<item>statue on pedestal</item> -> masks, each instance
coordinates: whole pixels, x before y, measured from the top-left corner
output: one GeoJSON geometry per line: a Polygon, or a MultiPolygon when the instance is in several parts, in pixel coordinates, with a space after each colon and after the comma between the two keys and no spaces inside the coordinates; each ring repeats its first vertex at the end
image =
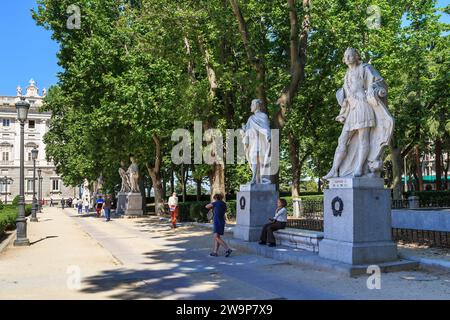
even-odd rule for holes
{"type": "Polygon", "coordinates": [[[139,168],[136,162],[136,161],[135,157],[131,155],[130,158],[131,163],[127,171],[130,187],[130,192],[135,193],[140,193],[139,184],[139,168]]]}
{"type": "Polygon", "coordinates": [[[125,167],[124,161],[121,161],[120,164],[119,170],[119,174],[122,180],[121,188],[119,192],[126,193],[130,192],[131,190],[129,179],[128,174],[127,176],[127,171],[124,169],[125,167]]]}
{"type": "Polygon", "coordinates": [[[336,92],[336,98],[342,109],[336,119],[344,125],[334,157],[333,166],[327,175],[322,178],[327,179],[338,177],[359,177],[363,176],[378,177],[383,166],[382,153],[392,137],[394,121],[387,108],[387,86],[384,80],[373,66],[361,61],[359,53],[354,48],[348,48],[345,52],[343,61],[348,67],[344,80],[344,86],[336,92]]]}
{"type": "Polygon", "coordinates": [[[22,96],[22,90],[21,86],[18,86],[16,90],[17,92],[17,96],[20,97],[22,96]]]}
{"type": "Polygon", "coordinates": [[[251,110],[254,114],[250,116],[245,126],[242,128],[244,132],[243,142],[245,147],[246,158],[250,165],[252,172],[252,178],[249,184],[267,184],[271,183],[269,176],[271,131],[269,119],[267,115],[263,110],[263,101],[259,99],[254,99],[251,104],[251,110]]]}

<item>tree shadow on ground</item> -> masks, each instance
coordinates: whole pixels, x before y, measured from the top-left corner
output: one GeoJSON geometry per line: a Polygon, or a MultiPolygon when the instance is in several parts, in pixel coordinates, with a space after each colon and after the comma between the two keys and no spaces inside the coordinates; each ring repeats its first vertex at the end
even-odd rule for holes
{"type": "Polygon", "coordinates": [[[40,239],[29,243],[31,244],[29,245],[33,245],[45,240],[54,238],[58,238],[58,236],[47,236],[45,237],[40,239]]]}

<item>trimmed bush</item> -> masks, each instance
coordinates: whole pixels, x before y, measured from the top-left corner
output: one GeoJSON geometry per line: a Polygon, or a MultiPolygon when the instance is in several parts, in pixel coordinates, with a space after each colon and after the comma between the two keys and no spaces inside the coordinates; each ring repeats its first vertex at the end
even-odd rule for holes
{"type": "Polygon", "coordinates": [[[236,205],[237,201],[235,200],[231,200],[226,202],[227,206],[227,217],[228,219],[233,221],[236,220],[236,205]]]}
{"type": "Polygon", "coordinates": [[[190,214],[189,215],[191,219],[197,222],[208,222],[207,215],[207,214],[209,210],[205,208],[206,205],[211,202],[207,201],[209,202],[196,202],[190,203],[190,211],[189,209],[190,214]]]}
{"type": "Polygon", "coordinates": [[[19,196],[17,196],[19,195],[15,196],[12,202],[12,205],[17,206],[19,202],[19,196]]]}
{"type": "Polygon", "coordinates": [[[179,210],[177,220],[181,221],[179,222],[184,222],[191,221],[190,216],[190,203],[186,202],[185,203],[179,202],[178,207],[179,205],[179,210]]]}

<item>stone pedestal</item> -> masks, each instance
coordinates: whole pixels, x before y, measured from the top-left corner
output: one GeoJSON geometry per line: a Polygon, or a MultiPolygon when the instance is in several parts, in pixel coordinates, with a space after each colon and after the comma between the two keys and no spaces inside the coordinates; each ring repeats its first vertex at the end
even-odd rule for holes
{"type": "Polygon", "coordinates": [[[397,260],[397,247],[391,237],[391,203],[390,190],[384,189],[383,178],[335,178],[330,180],[330,188],[324,191],[324,238],[319,245],[319,256],[325,258],[339,261],[350,264],[373,264],[397,260]]]}
{"type": "Polygon", "coordinates": [[[126,205],[127,193],[121,192],[119,192],[117,196],[117,204],[116,213],[119,214],[123,214],[125,213],[126,205]]]}
{"type": "Polygon", "coordinates": [[[263,225],[269,222],[269,218],[273,217],[277,207],[278,193],[274,184],[254,184],[252,185],[241,185],[240,190],[237,194],[237,210],[236,225],[234,229],[234,238],[235,238],[247,241],[259,241],[259,239],[263,225]]]}
{"type": "Polygon", "coordinates": [[[129,193],[126,196],[125,216],[141,216],[143,215],[142,202],[142,195],[139,193],[129,193]]]}

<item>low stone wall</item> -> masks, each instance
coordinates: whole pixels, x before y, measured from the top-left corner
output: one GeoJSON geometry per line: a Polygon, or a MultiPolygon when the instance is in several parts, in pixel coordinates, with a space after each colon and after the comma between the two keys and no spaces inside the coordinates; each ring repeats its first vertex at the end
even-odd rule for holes
{"type": "Polygon", "coordinates": [[[424,209],[401,209],[399,210],[392,210],[392,228],[403,229],[424,230],[446,232],[450,232],[450,209],[434,209],[430,210],[424,209]]]}

